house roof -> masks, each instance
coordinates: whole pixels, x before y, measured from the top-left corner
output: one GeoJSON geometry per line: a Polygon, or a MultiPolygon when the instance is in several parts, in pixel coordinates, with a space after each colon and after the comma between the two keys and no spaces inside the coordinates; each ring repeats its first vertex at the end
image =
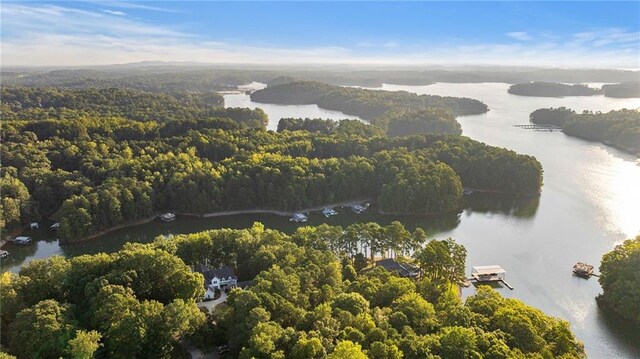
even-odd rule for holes
{"type": "Polygon", "coordinates": [[[232,268],[228,266],[225,265],[213,270],[214,275],[219,278],[229,278],[229,277],[238,279],[237,278],[232,268]]]}
{"type": "Polygon", "coordinates": [[[224,265],[217,268],[213,268],[203,264],[197,264],[194,271],[202,273],[205,279],[205,283],[209,284],[214,277],[223,278],[230,278],[237,279],[236,275],[231,267],[224,265]]]}
{"type": "Polygon", "coordinates": [[[506,273],[506,272],[501,266],[497,265],[489,265],[485,266],[474,266],[473,269],[473,273],[482,274],[497,274],[506,273]]]}
{"type": "Polygon", "coordinates": [[[389,259],[384,259],[376,261],[375,264],[377,266],[382,267],[391,272],[396,271],[403,277],[414,276],[418,275],[418,270],[413,266],[409,264],[399,262],[394,259],[388,258],[389,259]]]}

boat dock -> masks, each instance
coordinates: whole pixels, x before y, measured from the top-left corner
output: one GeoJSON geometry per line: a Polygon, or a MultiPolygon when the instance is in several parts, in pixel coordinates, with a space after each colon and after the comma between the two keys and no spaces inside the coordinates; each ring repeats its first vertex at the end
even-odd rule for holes
{"type": "Polygon", "coordinates": [[[577,262],[573,267],[572,271],[574,275],[587,279],[588,279],[593,276],[598,277],[600,276],[594,272],[594,266],[583,262],[577,262]]]}
{"type": "Polygon", "coordinates": [[[505,281],[506,272],[501,266],[497,265],[489,265],[487,266],[473,266],[471,277],[466,279],[468,280],[464,284],[474,281],[478,283],[493,282],[499,282],[511,290],[515,288],[505,281]]]}
{"type": "Polygon", "coordinates": [[[561,131],[562,127],[554,125],[534,124],[517,124],[512,126],[525,129],[528,129],[536,131],[547,132],[561,131]]]}

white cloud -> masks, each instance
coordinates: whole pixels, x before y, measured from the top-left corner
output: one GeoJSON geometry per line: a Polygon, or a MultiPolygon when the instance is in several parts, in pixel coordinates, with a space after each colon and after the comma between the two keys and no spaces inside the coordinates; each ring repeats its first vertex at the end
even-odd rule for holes
{"type": "MultiPolygon", "coordinates": [[[[511,32],[506,35],[520,41],[515,43],[432,44],[426,45],[371,40],[356,42],[349,48],[332,46],[299,48],[284,48],[267,44],[251,46],[205,38],[178,28],[161,27],[127,16],[125,12],[104,9],[92,11],[54,5],[6,3],[0,8],[2,19],[2,65],[97,65],[152,60],[221,63],[353,63],[402,64],[488,64],[587,67],[611,67],[640,68],[640,33],[617,29],[591,30],[565,36],[548,33],[511,32]]],[[[120,8],[146,5],[117,2],[120,8]]]]}
{"type": "Polygon", "coordinates": [[[507,36],[514,39],[522,41],[528,41],[533,39],[533,37],[526,32],[510,32],[505,34],[507,35],[507,36]]]}

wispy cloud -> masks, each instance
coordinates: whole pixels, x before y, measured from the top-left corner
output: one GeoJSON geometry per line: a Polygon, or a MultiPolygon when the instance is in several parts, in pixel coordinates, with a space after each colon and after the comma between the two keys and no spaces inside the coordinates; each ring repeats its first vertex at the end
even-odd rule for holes
{"type": "Polygon", "coordinates": [[[153,6],[147,4],[141,3],[130,2],[122,1],[116,1],[94,0],[88,0],[85,2],[96,3],[104,6],[117,8],[130,9],[148,10],[152,11],[172,13],[181,13],[182,11],[165,7],[153,6]]]}
{"type": "Polygon", "coordinates": [[[106,13],[118,16],[126,16],[127,14],[125,12],[112,10],[106,9],[101,9],[101,11],[106,13]]]}
{"type": "MultiPolygon", "coordinates": [[[[65,6],[30,3],[5,3],[0,9],[2,17],[2,65],[90,65],[120,63],[150,60],[177,61],[192,61],[217,63],[336,63],[423,64],[445,63],[450,64],[488,64],[584,67],[615,67],[640,68],[640,34],[616,28],[595,30],[591,29],[567,35],[518,31],[504,34],[517,41],[498,41],[490,43],[410,44],[394,41],[356,40],[352,45],[295,48],[271,45],[249,46],[236,41],[223,41],[192,33],[182,28],[155,25],[116,9],[114,2],[107,4],[100,2],[100,6],[93,10],[82,9],[65,6]]],[[[116,2],[120,10],[147,5],[116,2]]],[[[152,11],[165,11],[160,9],[145,9],[152,11]]]]}
{"type": "Polygon", "coordinates": [[[510,32],[505,34],[507,35],[507,36],[514,39],[522,41],[526,41],[534,39],[533,38],[529,33],[525,32],[510,32]]]}
{"type": "Polygon", "coordinates": [[[600,47],[613,44],[633,44],[638,45],[640,42],[640,32],[629,32],[619,28],[611,28],[609,29],[604,29],[596,31],[581,32],[579,33],[573,34],[570,45],[575,47],[580,46],[591,45],[595,47],[600,47]]]}

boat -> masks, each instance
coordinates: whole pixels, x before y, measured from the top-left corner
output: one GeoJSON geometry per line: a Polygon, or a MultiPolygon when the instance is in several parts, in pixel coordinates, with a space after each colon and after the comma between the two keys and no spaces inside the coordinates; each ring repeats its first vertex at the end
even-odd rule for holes
{"type": "Polygon", "coordinates": [[[328,217],[333,216],[338,214],[334,209],[330,208],[325,208],[322,210],[322,214],[326,217],[328,217]]]}
{"type": "Polygon", "coordinates": [[[173,213],[170,212],[162,214],[159,217],[162,221],[167,222],[171,222],[175,220],[176,219],[176,215],[173,213]]]}
{"type": "Polygon", "coordinates": [[[8,257],[9,256],[9,252],[5,250],[0,250],[0,259],[4,259],[8,257]]]}
{"type": "Polygon", "coordinates": [[[463,194],[466,195],[470,195],[474,193],[474,190],[472,189],[466,188],[463,190],[463,194]]]}
{"type": "Polygon", "coordinates": [[[304,214],[300,213],[294,213],[292,217],[289,220],[289,221],[299,223],[303,223],[307,222],[308,218],[304,214]]]}
{"type": "Polygon", "coordinates": [[[364,212],[368,209],[369,205],[369,203],[367,203],[363,205],[354,205],[350,206],[351,209],[354,213],[359,214],[360,214],[364,212]]]}
{"type": "Polygon", "coordinates": [[[573,273],[578,276],[585,278],[590,278],[593,274],[594,267],[591,265],[581,262],[577,262],[573,267],[573,273]]]}
{"type": "Polygon", "coordinates": [[[52,230],[56,230],[60,228],[60,223],[58,222],[55,223],[50,226],[51,231],[52,230]]]}
{"type": "Polygon", "coordinates": [[[32,240],[32,238],[31,237],[23,236],[19,236],[13,239],[13,243],[20,245],[24,245],[29,244],[32,240]]]}

